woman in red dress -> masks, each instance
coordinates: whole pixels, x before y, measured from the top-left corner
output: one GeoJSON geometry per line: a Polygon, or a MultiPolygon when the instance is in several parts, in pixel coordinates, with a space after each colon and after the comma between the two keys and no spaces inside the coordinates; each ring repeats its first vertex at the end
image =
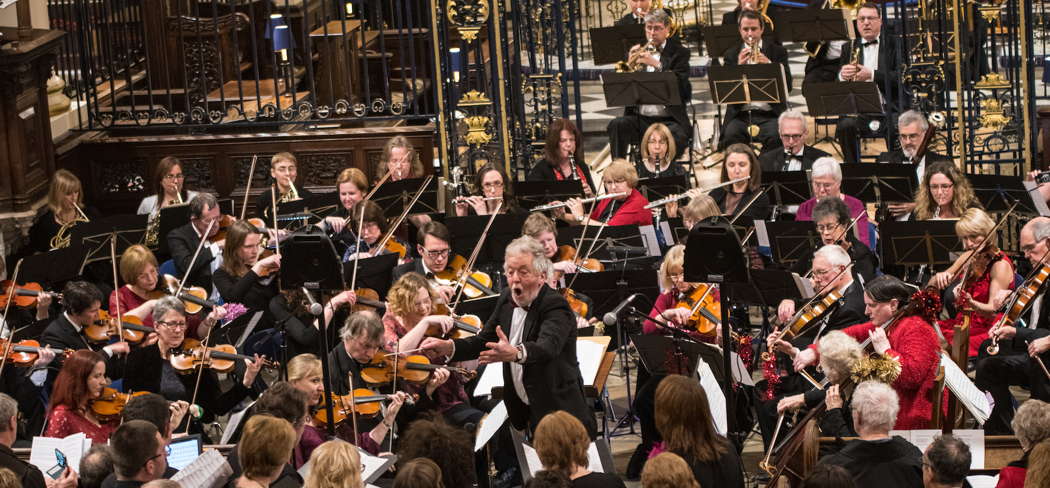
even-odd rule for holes
{"type": "Polygon", "coordinates": [[[625,160],[619,159],[613,161],[603,173],[603,183],[606,194],[622,194],[621,196],[598,201],[588,215],[584,204],[579,198],[571,198],[566,201],[567,209],[563,212],[559,209],[554,212],[555,216],[572,225],[581,225],[588,222],[592,226],[604,223],[611,225],[652,225],[652,212],[644,207],[650,203],[636,188],[639,177],[634,165],[625,160]]]}
{"type": "Polygon", "coordinates": [[[960,275],[964,278],[955,290],[956,315],[952,318],[938,321],[938,326],[947,343],[951,345],[955,325],[963,323],[965,317],[969,316],[969,357],[975,357],[982,342],[987,339],[989,330],[999,316],[991,298],[999,295],[1000,291],[1014,289],[1015,268],[1012,262],[996,245],[995,233],[985,243],[985,238],[997,224],[983,211],[976,208],[969,208],[955,225],[955,229],[967,252],[963,253],[948,270],[936,274],[931,280],[932,285],[943,290],[960,275]],[[978,252],[974,259],[968,259],[972,252],[978,252]],[[967,266],[965,273],[960,271],[965,262],[967,266]]]}
{"type": "Polygon", "coordinates": [[[106,443],[118,424],[102,422],[91,410],[91,401],[101,396],[103,389],[110,382],[106,377],[106,368],[104,359],[99,353],[85,349],[74,352],[64,363],[55,381],[51,396],[47,425],[44,436],[48,437],[63,438],[82,431],[94,443],[106,443]]]}

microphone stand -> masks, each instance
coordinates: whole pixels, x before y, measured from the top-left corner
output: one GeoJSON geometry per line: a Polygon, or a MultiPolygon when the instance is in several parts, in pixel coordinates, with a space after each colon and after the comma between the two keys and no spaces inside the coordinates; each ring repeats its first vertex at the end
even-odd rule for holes
{"type": "MultiPolygon", "coordinates": [[[[617,350],[621,365],[621,375],[624,379],[627,407],[624,413],[616,422],[613,433],[626,426],[628,430],[625,434],[636,434],[634,426],[636,418],[633,406],[633,400],[636,395],[631,393],[630,382],[630,364],[628,350],[627,320],[623,320],[622,315],[617,318],[617,335],[618,346],[617,350]]],[[[625,277],[626,267],[629,254],[625,252],[621,270],[621,274],[616,283],[617,289],[617,303],[622,303],[626,298],[628,283],[625,277]]],[[[610,252],[615,263],[617,253],[610,252]]],[[[635,394],[638,386],[636,383],[635,394]]]]}
{"type": "Polygon", "coordinates": [[[647,320],[654,323],[663,330],[670,333],[673,346],[672,358],[676,367],[675,370],[678,374],[684,374],[688,365],[688,357],[683,350],[679,341],[685,341],[695,344],[699,343],[695,339],[683,330],[670,324],[664,319],[657,317],[650,317],[632,306],[625,310],[628,313],[643,321],[647,320]]]}

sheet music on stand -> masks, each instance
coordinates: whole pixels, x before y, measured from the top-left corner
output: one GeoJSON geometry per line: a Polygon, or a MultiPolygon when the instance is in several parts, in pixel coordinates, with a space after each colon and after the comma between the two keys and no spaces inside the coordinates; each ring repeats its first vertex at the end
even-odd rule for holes
{"type": "Polygon", "coordinates": [[[834,8],[783,10],[777,13],[773,19],[775,27],[774,31],[778,39],[783,42],[802,42],[844,40],[851,40],[855,38],[856,34],[851,21],[845,10],[834,8]]]}
{"type": "Polygon", "coordinates": [[[978,423],[983,425],[990,416],[991,410],[987,396],[980,390],[976,386],[951,358],[942,350],[940,364],[945,370],[945,384],[965,408],[971,413],[978,423]]]}
{"type": "Polygon", "coordinates": [[[632,46],[647,42],[643,24],[629,24],[619,26],[601,27],[589,29],[594,65],[600,65],[611,64],[626,59],[628,52],[632,46]]]}
{"type": "Polygon", "coordinates": [[[744,104],[760,102],[775,104],[787,101],[787,86],[786,75],[783,64],[778,63],[725,66],[709,66],[709,85],[714,103],[721,105],[744,104]]]}
{"type": "MultiPolygon", "coordinates": [[[[594,248],[589,256],[605,262],[624,262],[623,256],[609,251],[608,246],[646,247],[646,242],[637,225],[614,226],[606,226],[598,236],[599,225],[588,225],[585,235],[581,236],[584,230],[584,226],[573,226],[559,230],[557,238],[558,245],[567,244],[576,248],[578,256],[582,257],[594,242],[594,248]]],[[[627,261],[643,258],[646,256],[630,256],[627,261]]]]}
{"type": "Polygon", "coordinates": [[[87,251],[83,245],[73,244],[68,247],[28,256],[23,259],[20,280],[24,282],[32,281],[48,285],[53,289],[60,289],[62,284],[79,276],[87,255],[87,251]]]}
{"type": "Polygon", "coordinates": [[[774,262],[785,264],[793,264],[818,248],[822,242],[813,222],[809,221],[771,221],[755,220],[756,235],[760,249],[769,249],[774,262]]]}
{"type": "Polygon", "coordinates": [[[1016,213],[1026,215],[1045,215],[1050,214],[1045,201],[1037,190],[1034,182],[1021,180],[1016,176],[966,174],[971,183],[975,196],[987,212],[1005,212],[1017,201],[1016,213]]]}

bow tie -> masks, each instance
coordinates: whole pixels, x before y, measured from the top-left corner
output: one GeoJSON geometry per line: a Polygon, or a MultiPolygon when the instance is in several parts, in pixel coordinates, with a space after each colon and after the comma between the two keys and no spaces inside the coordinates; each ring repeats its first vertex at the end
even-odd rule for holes
{"type": "Polygon", "coordinates": [[[874,39],[876,40],[868,41],[864,41],[861,43],[862,47],[866,47],[872,45],[877,45],[878,43],[878,39],[874,39]]]}
{"type": "Polygon", "coordinates": [[[787,151],[785,151],[785,158],[788,159],[801,159],[802,155],[803,154],[795,154],[791,152],[787,151]]]}

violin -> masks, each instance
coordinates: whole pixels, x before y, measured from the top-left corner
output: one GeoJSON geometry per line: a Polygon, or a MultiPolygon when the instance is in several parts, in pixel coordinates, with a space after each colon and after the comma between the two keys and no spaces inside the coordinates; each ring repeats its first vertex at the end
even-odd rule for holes
{"type": "MultiPolygon", "coordinates": [[[[333,424],[337,425],[354,416],[374,417],[381,412],[381,402],[389,399],[389,395],[383,395],[365,388],[358,388],[353,390],[353,394],[341,395],[330,394],[323,398],[319,410],[314,414],[314,418],[318,423],[327,424],[326,401],[331,401],[332,405],[333,424]]],[[[413,395],[406,399],[406,404],[414,404],[419,395],[413,395]]]]}
{"type": "Polygon", "coordinates": [[[57,355],[61,355],[67,358],[75,351],[71,349],[60,350],[41,346],[37,340],[24,340],[12,344],[6,339],[0,339],[0,353],[7,353],[5,360],[19,366],[29,366],[35,363],[38,358],[40,350],[46,349],[52,351],[57,355]]]}
{"type": "MultiPolygon", "coordinates": [[[[1028,308],[1034,298],[1038,295],[1050,274],[1050,265],[1043,265],[1038,269],[1034,270],[1021,286],[1012,292],[1011,299],[1005,306],[1007,310],[993,326],[990,330],[994,331],[1003,326],[1012,326],[1028,308]]],[[[987,348],[988,355],[996,355],[999,351],[997,334],[989,334],[992,336],[991,343],[987,348]]]]}
{"type": "Polygon", "coordinates": [[[92,411],[99,420],[104,423],[119,420],[122,414],[124,408],[131,398],[148,394],[150,392],[142,391],[131,393],[122,393],[110,387],[104,387],[101,396],[91,402],[91,407],[92,411]]]}
{"type": "Polygon", "coordinates": [[[715,333],[716,329],[721,326],[721,302],[713,293],[716,289],[714,285],[704,284],[698,284],[691,292],[679,294],[679,299],[675,307],[690,310],[691,314],[687,325],[704,335],[715,333]]]}
{"type": "MultiPolygon", "coordinates": [[[[42,293],[49,293],[61,299],[61,294],[45,292],[39,283],[29,282],[18,286],[16,285],[13,290],[13,305],[23,308],[31,308],[36,306],[38,297],[42,293]]],[[[8,293],[12,286],[12,280],[5,280],[0,283],[0,289],[3,293],[0,296],[0,307],[6,307],[10,298],[8,293]]]]}
{"type": "Polygon", "coordinates": [[[214,235],[208,238],[208,241],[212,243],[220,242],[225,240],[228,228],[238,220],[230,215],[223,214],[220,217],[216,225],[218,225],[219,229],[214,235]]]}
{"type": "MultiPolygon", "coordinates": [[[[253,357],[235,353],[236,349],[233,345],[225,344],[210,346],[206,350],[198,339],[185,339],[181,346],[172,350],[169,361],[172,367],[180,374],[192,374],[197,367],[209,368],[221,373],[229,373],[233,371],[238,360],[256,361],[253,357]]],[[[263,359],[263,367],[269,369],[278,367],[277,363],[263,359]]]]}
{"type": "MultiPolygon", "coordinates": [[[[464,338],[476,335],[480,332],[483,323],[480,317],[472,314],[460,315],[445,313],[453,318],[453,327],[446,335],[439,325],[431,325],[427,330],[425,335],[432,337],[447,337],[451,339],[457,339],[464,338]]],[[[447,306],[443,309],[447,312],[447,306]]]]}
{"type": "Polygon", "coordinates": [[[583,272],[595,272],[604,271],[604,265],[598,260],[593,258],[579,259],[576,248],[570,245],[562,245],[558,247],[558,254],[551,260],[554,262],[568,261],[572,262],[577,266],[577,270],[583,272]]]}
{"type": "MultiPolygon", "coordinates": [[[[486,273],[479,271],[472,271],[465,277],[464,289],[463,293],[470,298],[476,298],[484,296],[489,296],[498,294],[491,287],[493,283],[492,278],[486,273]]],[[[456,255],[449,263],[445,270],[435,273],[434,281],[440,285],[449,286],[456,286],[465,272],[466,266],[466,259],[461,256],[456,255]]]]}
{"type": "MultiPolygon", "coordinates": [[[[192,315],[197,313],[205,308],[212,309],[218,306],[213,302],[207,299],[208,293],[203,287],[185,286],[178,297],[183,303],[186,313],[192,315]]],[[[156,290],[149,293],[147,298],[152,299],[157,299],[169,295],[174,295],[179,287],[179,280],[172,275],[166,274],[162,278],[164,285],[162,289],[156,290]]]]}
{"type": "Polygon", "coordinates": [[[837,304],[842,297],[842,293],[837,290],[832,290],[821,295],[817,295],[807,305],[797,312],[793,318],[784,325],[784,334],[783,339],[788,340],[802,334],[809,325],[822,317],[826,314],[837,304]]]}
{"type": "Polygon", "coordinates": [[[589,310],[588,304],[584,301],[577,297],[575,291],[569,288],[564,288],[559,291],[569,304],[570,307],[577,316],[586,318],[588,314],[589,310]]]}
{"type": "Polygon", "coordinates": [[[395,253],[399,255],[399,259],[404,259],[407,254],[407,248],[402,244],[393,239],[389,239],[385,244],[382,249],[389,253],[395,253]]]}
{"type": "Polygon", "coordinates": [[[384,302],[380,301],[378,292],[370,288],[359,288],[355,290],[356,300],[354,304],[351,308],[351,312],[355,312],[369,310],[374,311],[387,308],[384,302]]]}
{"type": "Polygon", "coordinates": [[[373,384],[386,384],[392,382],[395,377],[407,382],[417,384],[422,384],[428,381],[433,371],[442,368],[458,373],[468,378],[472,378],[477,373],[461,368],[444,365],[434,365],[430,363],[429,359],[421,355],[410,355],[396,360],[398,369],[394,370],[394,359],[381,349],[361,371],[361,377],[367,382],[373,384]]]}
{"type": "MultiPolygon", "coordinates": [[[[99,310],[99,319],[93,323],[83,328],[82,332],[89,341],[95,343],[104,343],[109,341],[110,337],[114,336],[118,334],[117,320],[109,315],[108,312],[99,310]]],[[[154,329],[142,325],[141,319],[132,315],[123,315],[119,321],[123,333],[121,340],[131,343],[136,344],[140,343],[148,334],[154,332],[154,329]]]]}

